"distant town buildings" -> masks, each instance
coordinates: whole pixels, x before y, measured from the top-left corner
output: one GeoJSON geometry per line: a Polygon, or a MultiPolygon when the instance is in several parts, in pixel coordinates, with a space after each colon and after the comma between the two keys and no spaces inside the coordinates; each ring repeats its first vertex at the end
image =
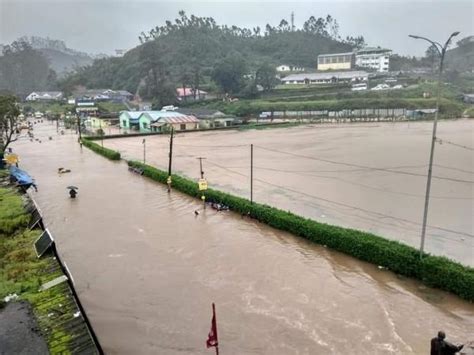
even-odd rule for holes
{"type": "Polygon", "coordinates": [[[355,54],[352,52],[347,52],[345,53],[327,54],[323,54],[318,56],[318,62],[317,69],[321,71],[328,70],[349,70],[354,68],[355,64],[355,54]]]}
{"type": "Polygon", "coordinates": [[[305,69],[302,67],[295,66],[291,65],[281,65],[277,67],[276,66],[276,71],[279,72],[303,72],[305,69]]]}
{"type": "Polygon", "coordinates": [[[330,83],[351,82],[367,81],[368,77],[368,73],[364,71],[342,71],[332,72],[328,71],[326,72],[310,73],[292,74],[285,77],[281,79],[282,83],[287,84],[326,84],[330,83]]]}
{"type": "Polygon", "coordinates": [[[26,98],[26,101],[60,101],[63,97],[63,96],[62,92],[56,91],[38,91],[30,93],[26,98]]]}
{"type": "Polygon", "coordinates": [[[357,67],[362,68],[373,69],[379,72],[389,72],[389,62],[391,50],[375,47],[368,47],[352,52],[328,54],[318,55],[318,63],[317,68],[319,71],[330,70],[349,70],[357,67]]]}
{"type": "Polygon", "coordinates": [[[129,101],[133,99],[134,95],[129,92],[125,90],[98,89],[92,89],[78,92],[74,95],[76,102],[87,101],[109,101],[118,102],[129,101]]]}
{"type": "Polygon", "coordinates": [[[374,69],[379,72],[389,72],[389,61],[391,50],[387,49],[371,47],[367,47],[357,51],[356,54],[356,66],[366,68],[374,69]]]}

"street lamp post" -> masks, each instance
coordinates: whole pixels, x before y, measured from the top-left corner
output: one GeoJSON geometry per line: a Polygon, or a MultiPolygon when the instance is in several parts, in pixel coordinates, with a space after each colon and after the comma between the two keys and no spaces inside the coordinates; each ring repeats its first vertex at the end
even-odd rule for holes
{"type": "Polygon", "coordinates": [[[421,39],[426,41],[432,44],[436,49],[440,58],[440,62],[439,67],[437,88],[436,109],[433,127],[431,146],[427,179],[424,210],[421,238],[420,251],[420,258],[422,258],[424,249],[426,229],[428,212],[430,192],[431,185],[432,171],[435,144],[436,142],[436,136],[439,106],[441,88],[442,74],[443,67],[445,54],[448,47],[453,37],[457,36],[461,32],[453,32],[450,36],[446,42],[443,46],[439,43],[424,37],[413,35],[408,36],[415,39],[421,39]]]}

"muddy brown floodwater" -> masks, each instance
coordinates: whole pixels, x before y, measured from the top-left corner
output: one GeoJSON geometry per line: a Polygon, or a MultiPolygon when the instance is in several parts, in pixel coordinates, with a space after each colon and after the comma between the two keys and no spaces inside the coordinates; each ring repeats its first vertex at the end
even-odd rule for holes
{"type": "MultiPolygon", "coordinates": [[[[125,162],[112,162],[84,148],[81,153],[74,134],[57,135],[53,126],[46,123],[35,126],[35,134],[43,142],[17,141],[12,148],[21,156],[21,166],[32,174],[38,183],[39,191],[30,193],[40,206],[62,256],[72,273],[80,297],[102,344],[108,354],[212,354],[205,346],[211,315],[211,303],[216,302],[221,354],[354,354],[427,353],[430,339],[442,327],[454,343],[471,340],[474,327],[474,306],[444,292],[427,288],[412,280],[402,278],[374,266],[326,249],[232,213],[208,209],[195,216],[194,211],[202,207],[198,201],[174,191],[169,195],[163,186],[128,171],[125,162]],[[66,188],[69,184],[79,187],[78,199],[69,199],[66,188]],[[57,175],[58,167],[72,169],[70,174],[57,175]]],[[[217,134],[214,140],[227,141],[217,134]]],[[[182,142],[196,138],[177,138],[182,142]]],[[[247,132],[255,137],[261,132],[247,132]]],[[[180,148],[185,154],[191,150],[180,148]]]]}
{"type": "MultiPolygon", "coordinates": [[[[276,129],[178,134],[175,139],[173,163],[175,171],[193,178],[199,178],[199,161],[195,158],[204,156],[203,169],[210,186],[249,198],[250,192],[250,144],[254,144],[254,199],[319,221],[369,231],[419,248],[432,126],[431,122],[399,122],[395,123],[318,125],[276,129]]],[[[443,143],[436,146],[425,250],[434,254],[446,256],[474,267],[474,151],[474,120],[440,121],[437,134],[443,143]]],[[[151,136],[146,138],[146,161],[167,170],[168,136],[151,136]]],[[[106,146],[119,151],[127,158],[143,160],[142,137],[103,141],[106,146]]]]}

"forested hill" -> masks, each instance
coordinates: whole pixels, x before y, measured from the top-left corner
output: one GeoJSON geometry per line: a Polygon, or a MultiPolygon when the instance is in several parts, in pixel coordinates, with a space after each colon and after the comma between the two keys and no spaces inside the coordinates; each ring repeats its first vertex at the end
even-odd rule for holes
{"type": "Polygon", "coordinates": [[[154,28],[147,33],[141,33],[139,37],[141,44],[128,52],[121,58],[108,58],[97,60],[91,65],[81,69],[62,82],[63,89],[70,91],[77,85],[83,85],[89,88],[99,88],[110,87],[114,89],[126,89],[134,94],[142,82],[142,95],[156,98],[159,87],[186,86],[197,88],[210,83],[209,79],[216,66],[220,64],[251,74],[264,63],[274,65],[284,64],[295,65],[315,69],[317,54],[349,51],[364,44],[363,37],[340,39],[337,21],[329,15],[325,18],[310,17],[304,24],[303,28],[294,28],[284,19],[275,27],[268,25],[264,28],[245,29],[234,26],[218,25],[213,18],[188,16],[182,10],[174,21],[166,21],[165,25],[154,28]]]}

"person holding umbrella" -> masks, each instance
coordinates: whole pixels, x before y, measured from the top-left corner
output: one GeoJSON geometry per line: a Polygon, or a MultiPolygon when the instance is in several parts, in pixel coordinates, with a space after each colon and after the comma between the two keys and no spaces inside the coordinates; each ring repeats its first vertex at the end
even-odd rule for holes
{"type": "Polygon", "coordinates": [[[76,198],[78,188],[74,186],[69,186],[66,188],[70,190],[69,191],[70,198],[76,198]]]}

